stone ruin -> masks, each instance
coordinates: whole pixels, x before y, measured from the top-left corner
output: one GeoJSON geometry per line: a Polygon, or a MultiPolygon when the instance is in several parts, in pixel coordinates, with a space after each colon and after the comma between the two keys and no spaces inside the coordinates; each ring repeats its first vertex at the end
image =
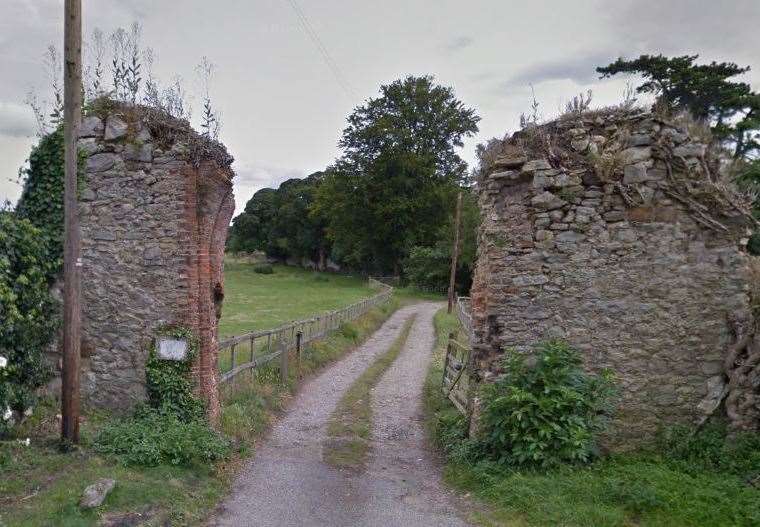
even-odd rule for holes
{"type": "Polygon", "coordinates": [[[125,411],[146,398],[145,362],[161,328],[176,325],[190,330],[198,338],[198,353],[192,366],[197,390],[207,403],[211,419],[215,419],[218,411],[217,328],[223,294],[223,256],[228,226],[234,210],[232,158],[223,145],[195,133],[186,121],[180,121],[153,109],[107,102],[82,121],[79,146],[86,154],[85,168],[80,190],[82,315],[82,355],[81,388],[85,404],[125,411]]]}
{"type": "Polygon", "coordinates": [[[472,365],[475,382],[489,381],[499,375],[504,354],[529,352],[539,341],[561,337],[582,353],[586,367],[594,372],[607,367],[616,374],[620,397],[608,444],[628,447],[651,437],[661,426],[677,423],[701,424],[708,416],[724,408],[731,423],[738,429],[757,429],[760,422],[760,332],[755,332],[751,287],[757,259],[746,253],[751,216],[748,200],[723,181],[706,152],[706,144],[690,138],[685,128],[643,111],[619,109],[582,114],[570,114],[548,124],[528,128],[489,148],[492,164],[482,172],[477,185],[482,216],[476,270],[471,294],[474,334],[472,365]]]}

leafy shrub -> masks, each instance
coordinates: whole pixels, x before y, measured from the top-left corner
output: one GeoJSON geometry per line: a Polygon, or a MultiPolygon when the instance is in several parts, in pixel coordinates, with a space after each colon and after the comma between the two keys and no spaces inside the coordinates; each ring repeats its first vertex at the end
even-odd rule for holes
{"type": "Polygon", "coordinates": [[[583,372],[579,353],[562,341],[550,341],[540,345],[534,354],[535,364],[531,365],[523,354],[509,353],[505,361],[505,373],[502,378],[484,388],[481,433],[478,438],[479,447],[485,456],[505,465],[547,467],[566,462],[587,462],[594,456],[596,435],[604,429],[613,391],[610,372],[597,376],[583,372]]]}
{"type": "Polygon", "coordinates": [[[186,466],[198,463],[205,463],[227,457],[230,452],[230,444],[210,428],[205,422],[198,420],[184,422],[175,415],[146,407],[132,418],[114,421],[103,428],[97,436],[94,447],[97,452],[118,457],[124,465],[156,466],[161,465],[179,465],[186,466]]]}
{"type": "Polygon", "coordinates": [[[254,266],[253,270],[255,273],[262,274],[272,274],[274,273],[274,269],[272,265],[268,264],[258,264],[254,266]]]}
{"type": "Polygon", "coordinates": [[[52,271],[56,263],[48,258],[48,245],[40,230],[11,211],[0,211],[0,358],[0,435],[7,432],[10,424],[10,409],[22,413],[33,405],[36,399],[35,390],[47,380],[49,372],[42,360],[43,351],[50,343],[58,327],[57,305],[50,293],[52,271]]]}
{"type": "Polygon", "coordinates": [[[747,432],[738,432],[729,437],[727,425],[723,422],[713,422],[708,424],[696,434],[688,426],[676,426],[663,431],[659,438],[659,446],[665,457],[685,471],[718,471],[731,473],[752,479],[760,478],[760,434],[747,432]]]}

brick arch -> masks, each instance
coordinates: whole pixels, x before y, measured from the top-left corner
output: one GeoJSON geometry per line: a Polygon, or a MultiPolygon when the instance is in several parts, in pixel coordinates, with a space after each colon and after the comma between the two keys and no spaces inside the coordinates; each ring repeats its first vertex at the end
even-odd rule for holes
{"type": "Polygon", "coordinates": [[[203,162],[194,172],[196,193],[195,200],[195,225],[197,245],[196,276],[197,333],[199,340],[199,352],[195,365],[196,385],[199,395],[206,401],[210,422],[217,423],[219,413],[217,357],[218,353],[218,322],[220,314],[220,303],[223,296],[223,261],[227,230],[234,211],[234,202],[231,180],[232,173],[229,169],[221,168],[214,162],[203,162]]]}

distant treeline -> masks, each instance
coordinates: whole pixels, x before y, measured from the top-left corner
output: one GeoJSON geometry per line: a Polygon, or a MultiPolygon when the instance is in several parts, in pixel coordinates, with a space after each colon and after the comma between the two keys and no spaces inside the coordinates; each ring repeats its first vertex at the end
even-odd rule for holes
{"type": "MultiPolygon", "coordinates": [[[[299,265],[311,265],[322,270],[336,265],[343,269],[381,275],[401,274],[406,282],[429,288],[444,288],[448,282],[449,270],[454,230],[454,210],[458,187],[452,187],[430,206],[439,207],[441,217],[436,229],[418,233],[419,237],[405,236],[403,232],[394,232],[392,219],[373,229],[370,224],[363,232],[353,232],[347,240],[329,236],[328,219],[319,212],[325,206],[318,201],[327,198],[327,192],[320,193],[321,187],[331,175],[324,171],[314,173],[303,179],[291,179],[282,183],[278,189],[265,188],[256,192],[246,205],[245,210],[234,219],[227,245],[228,251],[238,253],[264,252],[270,258],[299,265]],[[396,239],[403,239],[410,249],[398,254],[392,254],[396,239]],[[350,251],[350,245],[357,239],[366,239],[366,245],[356,246],[367,248],[366,254],[358,250],[350,251]],[[343,251],[343,247],[349,248],[348,252],[343,251]]],[[[476,232],[479,219],[475,197],[469,188],[464,188],[460,252],[457,280],[457,286],[461,292],[469,289],[476,247],[476,232]]]]}
{"type": "Polygon", "coordinates": [[[447,284],[453,233],[453,219],[457,192],[464,191],[463,249],[459,269],[459,288],[467,290],[474,255],[477,208],[469,189],[467,165],[454,150],[462,145],[462,138],[475,134],[479,118],[454,97],[453,89],[435,84],[432,77],[407,77],[380,88],[381,96],[367,101],[351,114],[339,144],[344,153],[333,165],[304,179],[286,181],[277,189],[262,189],[248,202],[243,213],[234,219],[228,245],[229,251],[264,251],[269,256],[284,260],[309,261],[323,269],[329,260],[346,269],[370,273],[399,275],[420,286],[443,287],[447,284]]]}

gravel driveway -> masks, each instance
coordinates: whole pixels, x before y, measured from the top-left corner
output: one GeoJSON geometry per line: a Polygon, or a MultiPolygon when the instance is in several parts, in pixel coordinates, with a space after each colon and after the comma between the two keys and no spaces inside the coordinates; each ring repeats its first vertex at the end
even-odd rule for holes
{"type": "Polygon", "coordinates": [[[219,508],[209,525],[242,527],[297,526],[468,526],[452,505],[453,499],[441,488],[439,473],[425,448],[422,418],[421,393],[434,341],[432,319],[440,304],[422,303],[402,308],[395,313],[360,347],[303,385],[286,415],[275,424],[269,438],[259,446],[254,459],[247,464],[233,485],[231,494],[219,508]],[[398,359],[383,376],[373,392],[373,439],[368,470],[359,474],[334,468],[322,462],[322,449],[329,417],[343,394],[373,360],[388,349],[399,334],[405,321],[416,312],[417,316],[405,346],[398,359]]]}

